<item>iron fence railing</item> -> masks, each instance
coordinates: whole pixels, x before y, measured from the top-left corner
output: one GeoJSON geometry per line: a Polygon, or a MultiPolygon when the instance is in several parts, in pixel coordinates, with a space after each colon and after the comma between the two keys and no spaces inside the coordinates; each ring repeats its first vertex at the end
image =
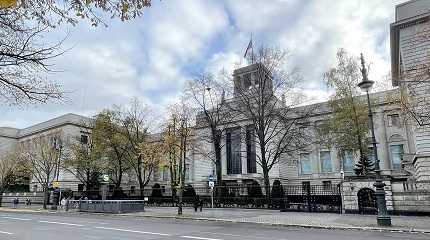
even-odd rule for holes
{"type": "MultiPolygon", "coordinates": [[[[307,211],[330,212],[341,212],[342,206],[340,187],[336,186],[314,185],[309,186],[295,185],[288,185],[271,189],[270,198],[265,195],[265,189],[259,186],[245,185],[215,186],[213,191],[207,187],[194,187],[187,185],[183,192],[182,201],[185,206],[192,206],[197,204],[201,204],[207,207],[212,206],[212,194],[214,207],[262,208],[266,208],[283,209],[287,211],[307,211]]],[[[162,206],[174,206],[179,202],[178,190],[165,187],[161,188],[151,188],[149,187],[142,190],[115,190],[106,192],[105,198],[109,200],[145,200],[147,205],[162,206]]],[[[72,199],[92,199],[97,200],[102,199],[102,191],[82,191],[80,192],[73,192],[72,199]]]]}

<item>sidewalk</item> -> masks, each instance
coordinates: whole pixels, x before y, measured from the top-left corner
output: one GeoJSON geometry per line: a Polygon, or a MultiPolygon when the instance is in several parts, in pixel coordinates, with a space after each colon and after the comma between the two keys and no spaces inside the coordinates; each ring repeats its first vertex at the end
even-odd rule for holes
{"type": "Polygon", "coordinates": [[[329,213],[288,212],[281,212],[277,210],[249,209],[203,209],[203,212],[196,212],[191,208],[185,208],[181,217],[177,215],[177,208],[169,207],[149,207],[143,212],[120,214],[124,216],[149,217],[167,218],[190,219],[212,221],[219,221],[241,223],[250,223],[283,226],[308,227],[316,228],[339,229],[373,230],[380,231],[392,231],[411,232],[430,233],[430,217],[402,216],[392,216],[392,227],[379,227],[376,223],[376,215],[370,215],[341,214],[329,213]]]}
{"type": "Polygon", "coordinates": [[[2,205],[0,208],[0,212],[20,212],[24,213],[35,212],[48,212],[51,207],[50,205],[46,207],[48,208],[47,209],[43,209],[43,206],[38,204],[29,205],[21,204],[16,208],[15,207],[14,209],[12,204],[2,204],[2,205]]]}
{"type": "MultiPolygon", "coordinates": [[[[392,227],[379,227],[376,223],[376,215],[337,214],[333,213],[284,212],[278,210],[225,208],[217,209],[204,208],[202,212],[194,212],[194,208],[183,208],[183,215],[177,216],[177,207],[147,207],[144,212],[140,212],[117,214],[114,216],[133,217],[146,217],[159,218],[182,219],[241,223],[249,223],[276,226],[317,228],[362,230],[385,231],[430,233],[430,217],[404,216],[391,216],[392,220],[392,227]]],[[[76,214],[77,212],[72,210],[68,212],[61,210],[56,211],[44,210],[41,205],[34,205],[30,206],[20,205],[19,209],[14,209],[10,206],[0,207],[0,212],[14,212],[29,213],[54,212],[66,214],[76,214]]]]}

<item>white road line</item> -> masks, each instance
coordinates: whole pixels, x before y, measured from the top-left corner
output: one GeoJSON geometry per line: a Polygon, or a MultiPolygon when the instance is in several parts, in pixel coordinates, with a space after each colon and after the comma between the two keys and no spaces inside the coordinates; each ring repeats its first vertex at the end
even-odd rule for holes
{"type": "Polygon", "coordinates": [[[2,231],[0,231],[1,234],[13,235],[13,233],[2,231]]]}
{"type": "Polygon", "coordinates": [[[63,225],[74,226],[83,227],[84,225],[79,224],[67,223],[61,222],[45,221],[38,221],[39,223],[43,223],[56,224],[63,225]]]}
{"type": "MultiPolygon", "coordinates": [[[[245,235],[232,234],[226,233],[207,232],[206,232],[203,231],[198,233],[203,233],[217,235],[227,236],[236,237],[249,237],[245,235]]],[[[254,239],[258,239],[275,240],[273,239],[282,240],[287,240],[289,239],[279,238],[274,238],[268,237],[256,236],[254,235],[250,238],[254,239]]]]}
{"type": "Polygon", "coordinates": [[[3,217],[1,218],[15,220],[26,221],[30,221],[31,219],[20,218],[10,217],[3,217]]]}
{"type": "Polygon", "coordinates": [[[193,239],[208,240],[221,240],[223,239],[208,238],[203,237],[189,236],[179,236],[183,238],[193,239]]]}
{"type": "Polygon", "coordinates": [[[151,232],[141,231],[125,229],[112,228],[106,227],[94,227],[97,229],[110,230],[117,231],[128,232],[135,233],[148,234],[152,235],[169,236],[173,236],[170,234],[161,233],[151,232]]]}

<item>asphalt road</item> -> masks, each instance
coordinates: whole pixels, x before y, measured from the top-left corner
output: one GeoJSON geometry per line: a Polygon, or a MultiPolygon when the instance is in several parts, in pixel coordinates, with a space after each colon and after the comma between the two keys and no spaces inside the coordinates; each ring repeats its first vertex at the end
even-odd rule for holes
{"type": "Polygon", "coordinates": [[[25,240],[66,240],[89,239],[118,240],[172,239],[185,240],[277,240],[285,239],[290,240],[304,239],[309,240],[335,240],[339,239],[354,240],[405,240],[409,239],[420,240],[430,240],[430,234],[394,233],[362,231],[345,231],[316,229],[273,227],[251,224],[240,224],[178,220],[170,219],[131,218],[116,216],[81,214],[64,215],[52,214],[40,214],[0,213],[0,239],[25,240]]]}

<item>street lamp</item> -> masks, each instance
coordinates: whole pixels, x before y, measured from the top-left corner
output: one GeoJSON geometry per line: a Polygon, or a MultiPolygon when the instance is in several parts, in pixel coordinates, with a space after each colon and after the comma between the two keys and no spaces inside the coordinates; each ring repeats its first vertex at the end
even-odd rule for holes
{"type": "Polygon", "coordinates": [[[374,83],[374,81],[369,80],[367,76],[367,72],[364,59],[363,54],[361,54],[361,63],[362,67],[361,71],[363,80],[358,85],[362,90],[366,92],[367,97],[368,109],[369,122],[371,130],[372,138],[373,152],[375,164],[375,169],[376,177],[374,185],[376,189],[375,193],[376,197],[378,213],[377,220],[377,224],[381,226],[391,226],[391,219],[387,212],[386,202],[385,197],[386,194],[384,189],[385,183],[383,183],[381,174],[380,169],[380,162],[378,158],[377,151],[377,144],[375,136],[374,126],[373,119],[373,114],[371,109],[371,105],[370,101],[369,92],[370,89],[374,83]]]}

